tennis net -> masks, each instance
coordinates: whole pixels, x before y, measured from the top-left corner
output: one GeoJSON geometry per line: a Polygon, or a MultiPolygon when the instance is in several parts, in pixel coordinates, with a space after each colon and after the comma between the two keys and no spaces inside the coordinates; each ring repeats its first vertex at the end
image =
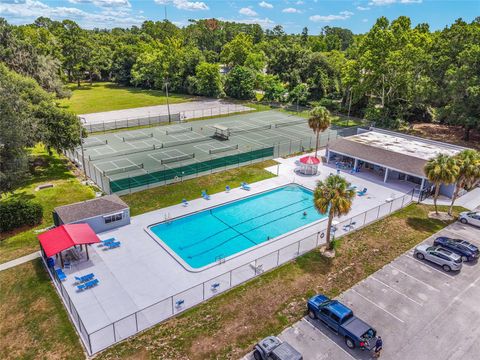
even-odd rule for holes
{"type": "Polygon", "coordinates": [[[277,123],[275,124],[275,128],[278,128],[287,126],[291,126],[301,124],[305,124],[308,122],[305,120],[301,119],[299,120],[295,120],[281,123],[277,123]]]}
{"type": "Polygon", "coordinates": [[[239,146],[240,145],[232,145],[234,146],[229,146],[218,148],[213,149],[209,149],[209,154],[213,154],[220,153],[232,150],[237,150],[239,146]]]}
{"type": "Polygon", "coordinates": [[[271,129],[272,125],[265,125],[261,126],[253,127],[243,129],[241,128],[233,128],[228,132],[231,134],[237,134],[242,133],[251,132],[259,130],[266,130],[271,129]]]}
{"type": "Polygon", "coordinates": [[[108,144],[108,140],[102,140],[96,139],[92,141],[87,141],[83,143],[84,148],[88,148],[98,146],[106,145],[108,144]]]}
{"type": "Polygon", "coordinates": [[[165,131],[166,135],[168,135],[182,133],[193,131],[193,127],[189,127],[187,128],[175,129],[167,130],[165,131]]]}
{"type": "Polygon", "coordinates": [[[203,137],[185,140],[173,141],[163,143],[163,146],[164,148],[177,146],[187,144],[193,143],[206,141],[211,140],[211,137],[207,136],[203,136],[203,137]]]}
{"type": "Polygon", "coordinates": [[[187,154],[174,157],[171,158],[161,159],[161,163],[162,165],[164,164],[176,162],[184,160],[191,159],[195,157],[195,154],[193,153],[191,154],[187,154]]]}
{"type": "Polygon", "coordinates": [[[129,137],[122,137],[123,142],[127,142],[131,141],[140,140],[148,138],[153,137],[153,133],[149,133],[151,134],[143,134],[133,135],[129,137]]]}
{"type": "Polygon", "coordinates": [[[93,155],[89,155],[89,160],[92,161],[109,158],[114,157],[122,156],[131,154],[160,149],[162,148],[162,144],[158,145],[155,145],[155,144],[150,146],[146,147],[125,150],[112,153],[104,154],[93,155]]]}
{"type": "Polygon", "coordinates": [[[136,170],[143,169],[144,167],[143,163],[139,163],[141,164],[135,164],[124,167],[108,170],[104,170],[104,172],[103,172],[105,176],[111,175],[128,172],[136,170]]]}

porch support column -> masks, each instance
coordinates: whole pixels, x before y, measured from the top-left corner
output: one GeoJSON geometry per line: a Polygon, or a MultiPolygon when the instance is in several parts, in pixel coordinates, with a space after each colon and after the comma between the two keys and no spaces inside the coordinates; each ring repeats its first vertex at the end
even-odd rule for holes
{"type": "Polygon", "coordinates": [[[422,178],[420,189],[421,190],[423,190],[425,183],[425,178],[422,178]]]}
{"type": "Polygon", "coordinates": [[[384,183],[385,183],[387,182],[388,174],[389,169],[387,168],[385,168],[384,183]]]}
{"type": "Polygon", "coordinates": [[[328,148],[328,145],[326,151],[326,155],[327,165],[330,161],[330,152],[328,148]]]}
{"type": "Polygon", "coordinates": [[[357,170],[358,168],[358,160],[356,157],[354,160],[354,170],[357,170]]]}

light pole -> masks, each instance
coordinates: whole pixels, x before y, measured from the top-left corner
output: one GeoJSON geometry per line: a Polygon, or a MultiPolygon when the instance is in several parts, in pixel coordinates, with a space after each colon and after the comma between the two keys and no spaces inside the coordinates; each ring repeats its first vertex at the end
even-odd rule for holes
{"type": "Polygon", "coordinates": [[[167,104],[167,109],[168,113],[169,125],[171,122],[171,117],[169,104],[169,100],[168,95],[169,97],[168,90],[168,79],[166,79],[165,82],[165,88],[167,104]]]}
{"type": "Polygon", "coordinates": [[[87,123],[86,122],[85,118],[81,117],[79,117],[80,127],[80,141],[81,149],[82,163],[85,180],[86,182],[87,180],[86,167],[83,142],[83,124],[87,123]]]}

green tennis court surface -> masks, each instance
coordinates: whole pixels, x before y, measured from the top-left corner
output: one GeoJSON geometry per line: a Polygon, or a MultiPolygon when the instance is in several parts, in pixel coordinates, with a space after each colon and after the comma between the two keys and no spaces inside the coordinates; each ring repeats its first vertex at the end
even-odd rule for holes
{"type": "MultiPolygon", "coordinates": [[[[152,127],[143,129],[90,136],[84,142],[84,149],[87,171],[89,175],[106,193],[122,193],[139,190],[152,186],[197,176],[200,174],[239,166],[244,164],[303,151],[314,147],[315,138],[305,119],[276,111],[267,111],[232,116],[188,123],[176,123],[172,125],[152,127]],[[216,136],[218,128],[227,129],[223,137],[216,136]]],[[[332,130],[322,135],[320,143],[328,141],[327,137],[336,137],[336,132],[332,130]]],[[[69,155],[76,160],[80,159],[80,149],[69,155]]]]}

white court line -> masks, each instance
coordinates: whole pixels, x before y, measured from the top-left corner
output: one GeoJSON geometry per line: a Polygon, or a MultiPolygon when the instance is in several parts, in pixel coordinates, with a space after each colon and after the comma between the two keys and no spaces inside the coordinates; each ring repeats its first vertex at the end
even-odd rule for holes
{"type": "Polygon", "coordinates": [[[262,142],[257,141],[247,138],[246,138],[241,135],[238,135],[234,137],[242,139],[246,142],[249,143],[257,144],[258,145],[264,146],[266,145],[262,142]]]}
{"type": "Polygon", "coordinates": [[[317,332],[323,336],[325,338],[332,343],[339,349],[342,351],[352,359],[355,359],[355,357],[354,357],[343,348],[327,336],[321,331],[307,320],[304,318],[303,317],[301,321],[302,321],[306,323],[317,332]]]}
{"type": "Polygon", "coordinates": [[[390,264],[386,264],[389,266],[393,268],[399,272],[407,276],[408,277],[413,279],[421,283],[426,286],[432,290],[439,292],[440,292],[440,290],[425,282],[409,274],[394,266],[390,264]]]}
{"type": "Polygon", "coordinates": [[[389,315],[402,323],[404,323],[404,321],[398,317],[382,307],[377,304],[363,295],[359,293],[359,292],[352,288],[350,290],[358,295],[378,308],[382,310],[389,315]]]}
{"type": "Polygon", "coordinates": [[[387,284],[382,281],[378,279],[373,276],[371,276],[369,277],[376,281],[382,284],[386,287],[397,293],[402,296],[403,296],[413,302],[420,306],[423,306],[423,304],[418,302],[415,300],[411,298],[405,294],[393,288],[387,284]]]}
{"type": "MultiPolygon", "coordinates": [[[[426,269],[428,269],[433,270],[442,275],[451,279],[455,279],[455,277],[451,276],[440,270],[435,268],[433,263],[431,266],[430,266],[424,263],[423,261],[429,261],[427,260],[422,260],[412,258],[414,257],[407,256],[404,254],[400,256],[403,257],[404,257],[419,264],[426,269]]],[[[445,284],[448,285],[449,287],[449,284],[445,284]]]]}

